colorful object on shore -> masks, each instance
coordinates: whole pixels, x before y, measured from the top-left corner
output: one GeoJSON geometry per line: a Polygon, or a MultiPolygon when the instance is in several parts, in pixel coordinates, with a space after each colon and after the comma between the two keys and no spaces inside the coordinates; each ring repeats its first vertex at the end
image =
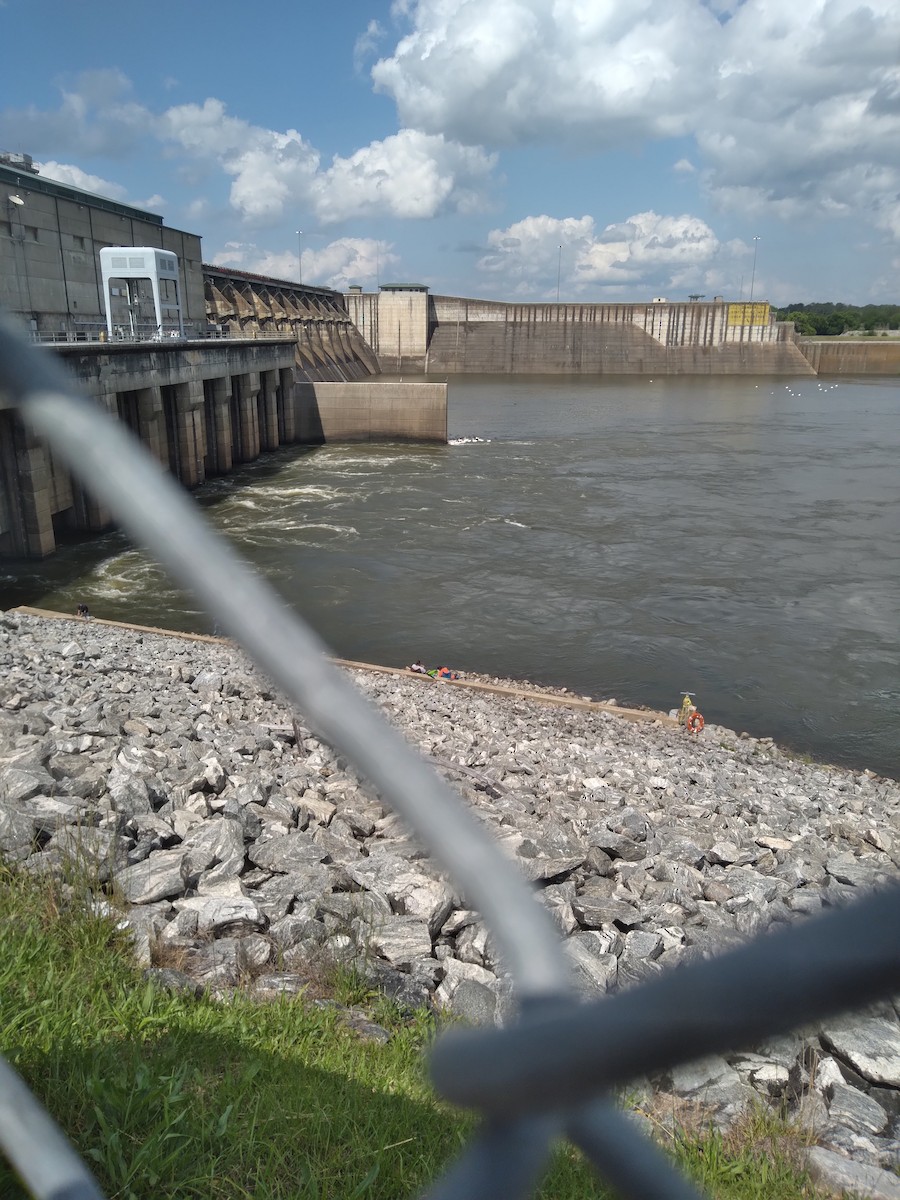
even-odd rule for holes
{"type": "MultiPolygon", "coordinates": [[[[678,723],[684,724],[689,734],[699,734],[704,727],[705,722],[689,692],[682,692],[683,699],[677,714],[678,723]]],[[[671,715],[675,715],[674,709],[671,715]]]]}
{"type": "Polygon", "coordinates": [[[434,679],[453,680],[457,680],[459,676],[458,672],[454,672],[448,667],[442,666],[428,671],[425,673],[434,679]]]}

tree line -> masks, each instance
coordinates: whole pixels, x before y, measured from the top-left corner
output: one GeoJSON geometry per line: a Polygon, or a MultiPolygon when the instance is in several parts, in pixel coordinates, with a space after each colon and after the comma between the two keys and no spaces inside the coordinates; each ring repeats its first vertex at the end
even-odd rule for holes
{"type": "Polygon", "coordinates": [[[795,303],[775,310],[776,320],[794,322],[797,333],[802,335],[835,336],[850,331],[858,330],[871,335],[884,330],[900,330],[900,305],[871,305],[859,306],[828,302],[830,303],[795,303]]]}

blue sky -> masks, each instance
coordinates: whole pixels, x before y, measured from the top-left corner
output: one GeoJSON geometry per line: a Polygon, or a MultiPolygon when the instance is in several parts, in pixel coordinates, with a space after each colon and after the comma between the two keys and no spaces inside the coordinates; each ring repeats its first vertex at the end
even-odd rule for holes
{"type": "Polygon", "coordinates": [[[106,0],[0,0],[0,149],[30,153],[46,175],[160,212],[168,225],[202,235],[204,260],[296,280],[301,243],[303,280],[341,288],[395,281],[425,283],[438,293],[534,301],[561,301],[631,301],[702,294],[773,301],[900,301],[900,4],[889,0],[522,0],[366,0],[242,3],[136,5],[106,0]]]}

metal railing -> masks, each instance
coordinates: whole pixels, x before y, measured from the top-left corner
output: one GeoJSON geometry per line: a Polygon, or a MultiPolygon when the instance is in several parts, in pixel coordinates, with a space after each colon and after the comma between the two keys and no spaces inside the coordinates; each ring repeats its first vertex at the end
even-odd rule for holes
{"type": "MultiPolygon", "coordinates": [[[[697,1200],[698,1193],[608,1098],[612,1088],[636,1076],[757,1040],[900,990],[900,888],[891,887],[859,903],[600,1001],[581,1004],[575,997],[556,927],[523,878],[453,791],[327,660],[327,647],[206,524],[192,500],[105,412],[78,394],[57,360],[37,353],[0,323],[0,390],[11,396],[23,419],[118,518],[131,537],[150,551],[285,692],[322,736],[357,767],[419,834],[490,927],[516,987],[519,1015],[507,1028],[446,1033],[435,1046],[431,1066],[434,1083],[443,1096],[483,1113],[483,1127],[461,1157],[429,1191],[430,1200],[512,1200],[530,1195],[547,1163],[551,1139],[563,1134],[582,1149],[605,1179],[631,1200],[697,1200]]],[[[38,1200],[99,1200],[98,1185],[14,1072],[5,1063],[0,1070],[0,1146],[38,1200]]]]}
{"type": "Polygon", "coordinates": [[[46,330],[33,330],[30,334],[30,341],[43,345],[77,344],[167,343],[172,341],[203,340],[283,340],[293,338],[293,330],[258,332],[226,329],[218,326],[185,322],[182,332],[177,325],[138,325],[133,329],[123,326],[114,326],[112,336],[108,332],[106,323],[99,322],[82,322],[70,329],[46,330]]]}

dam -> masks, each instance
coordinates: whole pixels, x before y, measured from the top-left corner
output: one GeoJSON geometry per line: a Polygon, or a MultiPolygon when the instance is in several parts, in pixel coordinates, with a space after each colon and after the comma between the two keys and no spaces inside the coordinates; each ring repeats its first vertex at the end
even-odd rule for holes
{"type": "MultiPolygon", "coordinates": [[[[0,308],[16,316],[42,353],[62,356],[80,386],[127,426],[186,487],[194,487],[285,444],[338,441],[401,440],[447,441],[447,381],[452,375],[675,376],[862,374],[900,375],[900,342],[841,344],[797,337],[793,325],[777,322],[768,302],[656,298],[645,303],[518,303],[437,295],[418,283],[383,284],[373,293],[354,286],[347,293],[203,262],[199,235],[166,227],[162,216],[40,176],[27,155],[0,155],[0,308]]],[[[65,534],[101,532],[114,522],[21,425],[3,388],[0,362],[0,557],[44,557],[65,534]]]]}
{"type": "Polygon", "coordinates": [[[377,356],[382,370],[440,376],[466,374],[594,376],[645,375],[694,375],[698,376],[855,374],[900,375],[900,340],[842,340],[797,337],[792,323],[778,322],[768,302],[703,300],[671,301],[661,298],[645,303],[515,303],[429,294],[429,288],[413,284],[385,284],[375,294],[352,288],[345,296],[348,313],[377,356]]]}
{"type": "MultiPolygon", "coordinates": [[[[160,215],[42,177],[27,155],[0,155],[0,309],[15,316],[42,353],[61,356],[78,386],[123,423],[189,489],[280,446],[295,443],[377,439],[446,441],[446,385],[418,380],[380,381],[377,357],[351,321],[341,294],[332,288],[277,279],[203,263],[199,235],[167,227],[160,215]]],[[[71,478],[19,421],[12,398],[4,392],[0,362],[0,557],[42,557],[53,552],[59,537],[108,529],[114,520],[78,481],[71,478]]]]}

